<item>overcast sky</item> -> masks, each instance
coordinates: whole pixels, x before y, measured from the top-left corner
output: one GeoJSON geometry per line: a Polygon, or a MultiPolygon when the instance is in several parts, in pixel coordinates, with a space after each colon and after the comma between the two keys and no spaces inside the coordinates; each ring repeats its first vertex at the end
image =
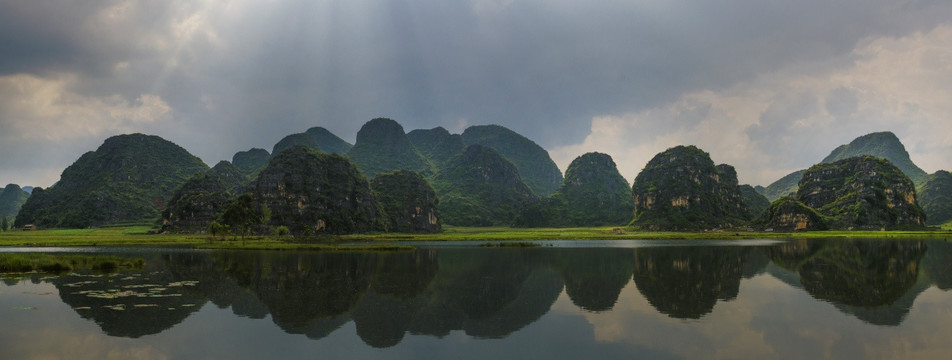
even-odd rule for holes
{"type": "Polygon", "coordinates": [[[525,135],[546,148],[563,171],[572,159],[590,150],[611,154],[629,183],[652,156],[674,145],[693,144],[709,152],[715,162],[735,165],[742,183],[766,185],[793,170],[809,167],[837,146],[869,132],[890,130],[899,135],[917,164],[928,172],[952,168],[952,2],[940,0],[641,1],[487,0],[421,1],[405,0],[285,1],[139,0],[0,0],[0,182],[47,187],[56,181],[64,168],[114,134],[139,132],[161,136],[189,150],[210,165],[254,146],[269,149],[284,136],[321,125],[352,143],[361,124],[375,117],[392,117],[408,130],[441,126],[458,133],[469,125],[500,124],[525,135]]]}

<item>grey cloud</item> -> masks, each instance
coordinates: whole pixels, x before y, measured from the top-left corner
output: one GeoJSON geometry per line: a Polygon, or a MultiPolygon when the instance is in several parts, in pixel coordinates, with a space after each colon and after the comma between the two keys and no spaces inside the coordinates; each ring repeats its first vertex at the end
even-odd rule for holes
{"type": "MultiPolygon", "coordinates": [[[[500,123],[550,148],[579,142],[588,134],[592,117],[643,111],[677,99],[686,92],[723,89],[770,71],[827,58],[843,58],[863,39],[929,29],[952,18],[952,3],[917,1],[823,1],[769,2],[733,0],[713,2],[628,2],[518,1],[487,14],[477,14],[471,1],[303,1],[228,3],[193,1],[132,1],[130,20],[113,28],[90,20],[116,1],[81,2],[0,0],[0,74],[63,72],[81,77],[71,90],[86,96],[119,95],[131,102],[143,94],[157,94],[174,109],[174,121],[143,126],[142,131],[167,136],[211,164],[247,147],[269,147],[285,135],[322,125],[351,142],[362,123],[377,116],[393,117],[407,129],[442,127],[453,129],[461,118],[472,124],[500,123]],[[149,41],[176,40],[176,24],[210,5],[202,20],[217,38],[211,39],[201,33],[163,49],[148,47],[149,41]],[[115,71],[118,63],[127,63],[124,71],[115,71]]],[[[749,133],[762,137],[779,130],[792,115],[777,113],[749,133]]],[[[778,110],[797,110],[803,104],[795,103],[778,110]]]]}

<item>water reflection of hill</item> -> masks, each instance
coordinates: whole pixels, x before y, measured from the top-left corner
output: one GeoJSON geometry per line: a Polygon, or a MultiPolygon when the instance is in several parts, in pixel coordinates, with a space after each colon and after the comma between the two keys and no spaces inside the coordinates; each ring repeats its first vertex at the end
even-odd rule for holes
{"type": "Polygon", "coordinates": [[[74,274],[40,280],[52,283],[59,289],[61,299],[82,317],[97,323],[107,335],[133,337],[159,333],[175,325],[209,303],[240,316],[256,319],[270,318],[283,331],[321,340],[352,321],[361,340],[372,347],[391,347],[401,342],[407,334],[443,337],[457,330],[478,338],[503,338],[544,317],[564,289],[569,300],[579,308],[593,312],[612,311],[629,279],[653,308],[671,318],[700,319],[713,311],[719,301],[730,301],[738,296],[741,281],[765,273],[832,305],[839,311],[875,325],[900,325],[919,294],[934,284],[943,290],[952,287],[952,246],[942,241],[864,241],[839,239],[828,241],[801,240],[768,247],[714,246],[658,247],[632,249],[500,248],[463,248],[425,249],[407,252],[182,252],[146,256],[147,269],[100,276],[74,274]]]}
{"type": "Polygon", "coordinates": [[[909,311],[916,297],[931,285],[926,280],[920,280],[920,261],[926,253],[926,244],[920,241],[908,240],[861,240],[838,239],[834,240],[797,241],[767,250],[771,260],[780,267],[769,271],[772,275],[793,286],[802,288],[814,298],[832,303],[839,310],[872,324],[881,325],[898,325],[909,311]]]}

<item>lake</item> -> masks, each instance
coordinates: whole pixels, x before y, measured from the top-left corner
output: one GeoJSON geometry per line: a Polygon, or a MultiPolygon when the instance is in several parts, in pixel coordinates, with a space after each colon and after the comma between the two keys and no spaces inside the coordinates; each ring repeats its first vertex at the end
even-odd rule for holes
{"type": "Polygon", "coordinates": [[[145,259],[139,267],[109,272],[77,270],[61,274],[4,274],[0,285],[0,358],[142,359],[384,358],[523,359],[684,359],[948,358],[952,352],[952,244],[943,240],[830,240],[672,241],[544,241],[540,247],[481,247],[476,243],[418,243],[416,251],[362,252],[204,251],[161,248],[0,249],[0,259],[24,252],[120,256],[145,259]]]}

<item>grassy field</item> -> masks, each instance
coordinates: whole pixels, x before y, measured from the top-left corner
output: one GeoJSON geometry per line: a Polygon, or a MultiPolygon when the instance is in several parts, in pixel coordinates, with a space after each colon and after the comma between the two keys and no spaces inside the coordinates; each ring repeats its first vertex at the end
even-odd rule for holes
{"type": "Polygon", "coordinates": [[[598,228],[536,228],[528,229],[503,227],[479,228],[445,226],[443,232],[438,234],[367,234],[336,236],[324,236],[307,238],[260,236],[243,238],[225,237],[214,238],[208,235],[158,234],[148,234],[150,228],[145,226],[107,228],[0,232],[0,246],[50,247],[55,246],[170,246],[221,249],[277,249],[352,250],[405,250],[411,247],[399,245],[400,241],[490,241],[513,240],[520,241],[543,240],[607,240],[630,239],[658,240],[671,239],[740,239],[789,238],[934,238],[947,239],[952,238],[952,227],[939,231],[829,231],[790,233],[733,231],[688,233],[682,232],[642,232],[610,227],[598,228]]]}

